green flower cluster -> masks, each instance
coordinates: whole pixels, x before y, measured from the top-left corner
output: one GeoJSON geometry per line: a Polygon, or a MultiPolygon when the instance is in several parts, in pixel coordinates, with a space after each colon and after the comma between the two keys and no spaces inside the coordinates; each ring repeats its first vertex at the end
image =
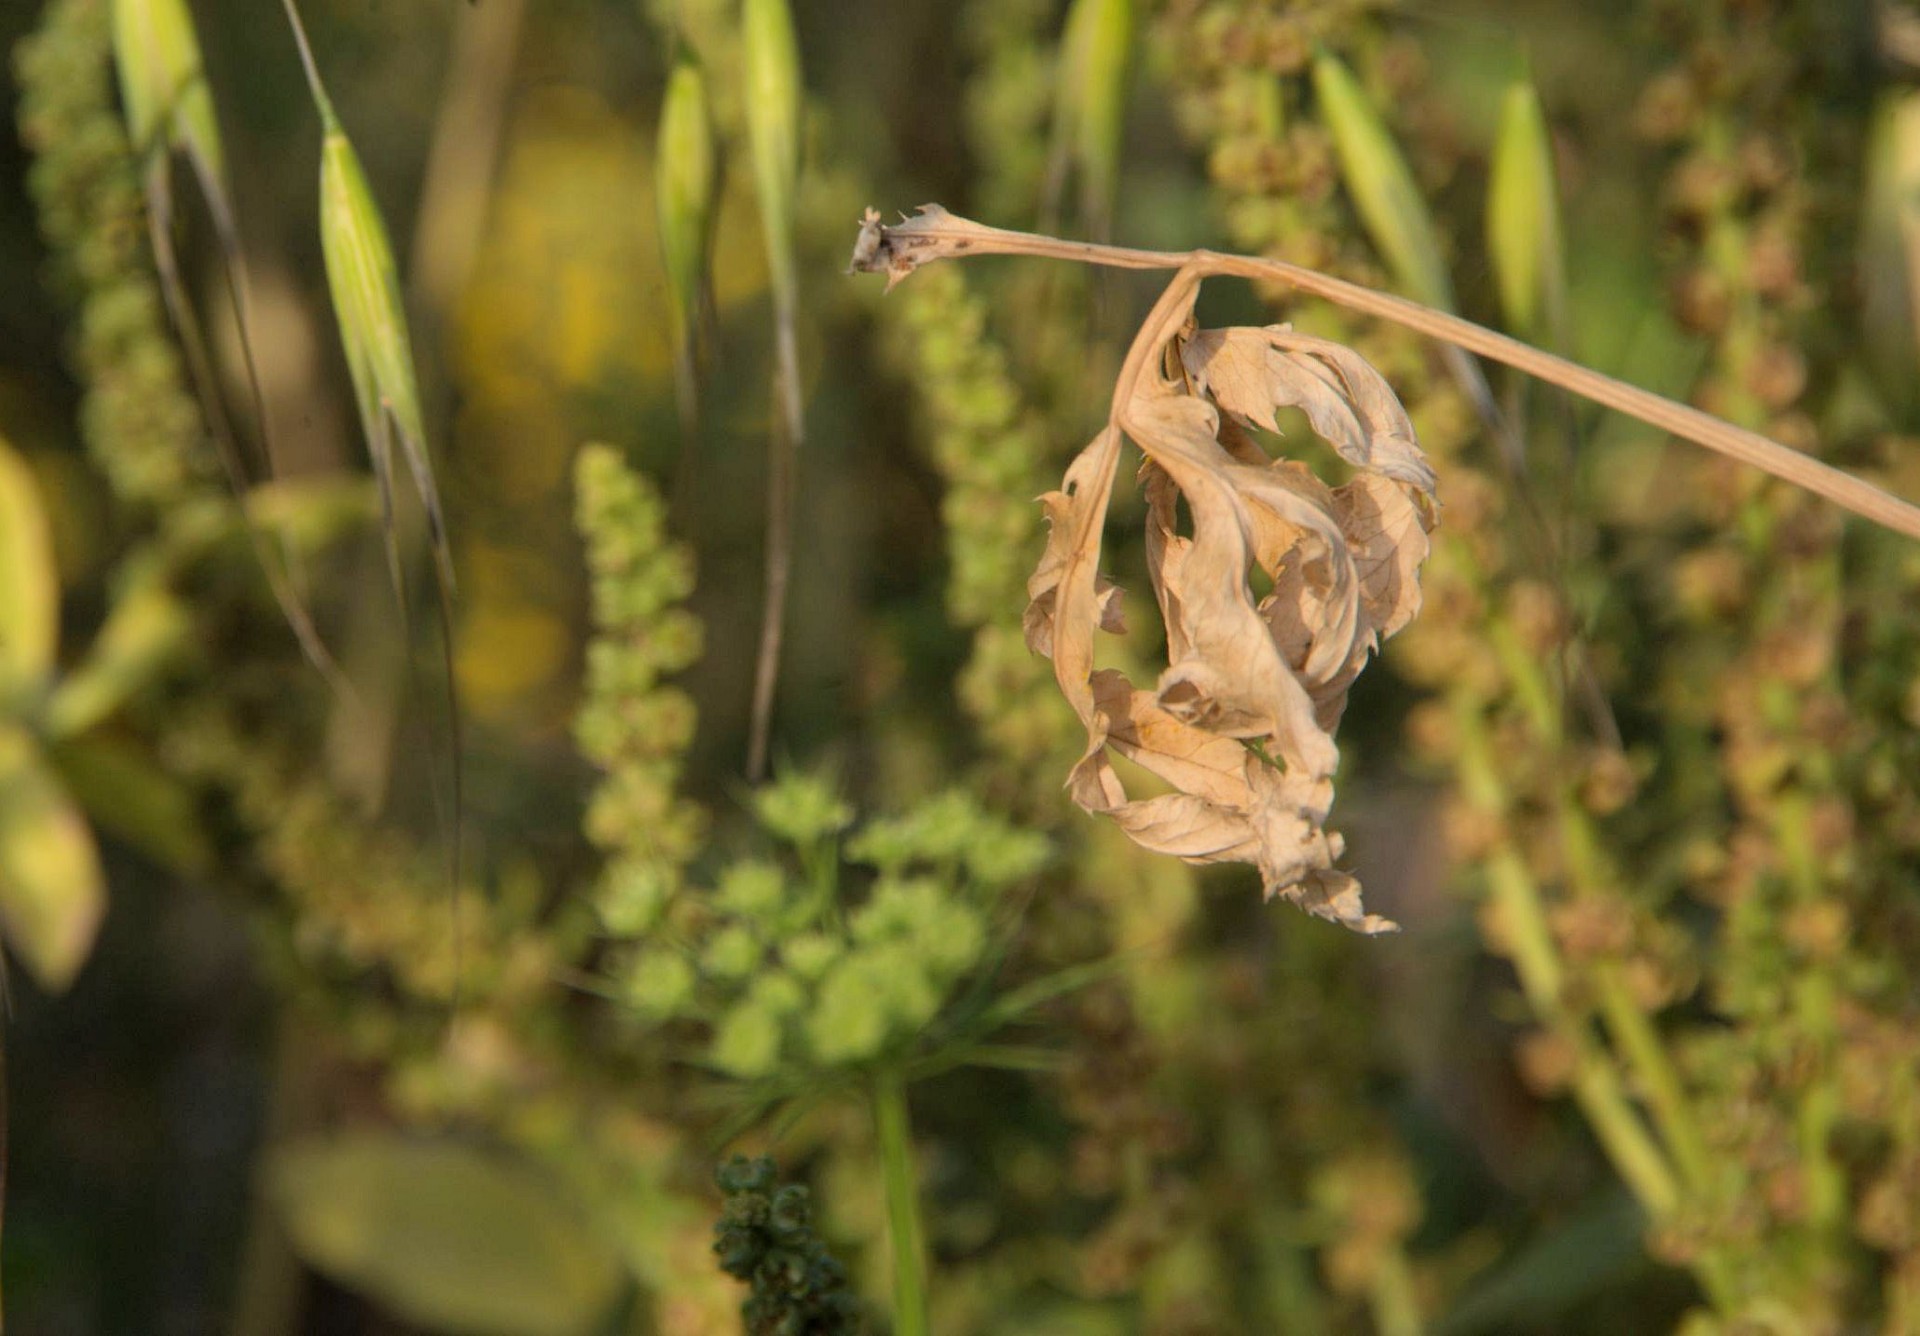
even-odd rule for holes
{"type": "Polygon", "coordinates": [[[836,1336],[861,1330],[861,1311],[844,1266],[833,1257],[815,1231],[808,1189],[797,1184],[780,1185],[773,1160],[735,1155],[716,1171],[716,1181],[724,1196],[722,1217],[715,1225],[713,1250],[723,1271],[752,1287],[740,1310],[747,1336],[836,1336]]]}
{"type": "Polygon", "coordinates": [[[692,556],[666,534],[666,504],[648,480],[627,466],[610,446],[589,443],[580,452],[576,463],[577,520],[591,577],[594,636],[587,649],[585,699],[576,718],[575,735],[582,752],[605,773],[584,817],[589,838],[614,856],[597,892],[597,905],[607,932],[624,939],[643,935],[656,924],[679,886],[683,868],[701,847],[706,822],[700,809],[678,795],[676,787],[695,724],[694,704],[684,691],[664,684],[663,679],[692,665],[702,652],[702,627],[681,605],[694,588],[692,556]]]}
{"type": "Polygon", "coordinates": [[[157,508],[214,484],[214,457],[205,447],[201,413],[187,385],[152,266],[144,205],[136,165],[114,97],[108,0],[52,0],[38,31],[20,43],[15,60],[21,92],[19,123],[22,141],[36,156],[29,178],[43,233],[56,258],[59,278],[79,305],[79,336],[74,356],[86,390],[81,412],[84,436],[94,459],[122,501],[157,508]]]}
{"type": "Polygon", "coordinates": [[[1056,26],[1056,6],[1043,0],[972,0],[960,10],[960,36],[975,59],[975,72],[967,85],[965,107],[967,138],[981,166],[977,217],[1015,227],[1028,225],[1039,206],[1047,164],[1048,124],[1052,111],[1055,72],[1048,45],[1056,26]]]}
{"type": "Polygon", "coordinates": [[[882,309],[895,337],[887,340],[902,374],[911,378],[932,460],[946,488],[942,506],[949,566],[948,606],[956,622],[974,630],[973,654],[958,680],[961,700],[1005,774],[1025,774],[1070,744],[1075,722],[1059,705],[1047,663],[1028,651],[1021,624],[1028,572],[1040,549],[1041,513],[1033,499],[1046,489],[1047,438],[1009,370],[1006,354],[987,330],[986,304],[968,290],[961,266],[935,265],[920,273],[882,309]]]}
{"type": "Polygon", "coordinates": [[[957,791],[934,799],[902,817],[872,821],[847,843],[847,859],[874,872],[858,903],[846,903],[838,842],[853,822],[852,811],[821,778],[790,774],[755,794],[754,813],[762,829],[784,847],[785,861],[744,859],[727,866],[700,905],[694,932],[659,935],[636,954],[624,980],[623,996],[650,1020],[707,1019],[711,1024],[707,1061],[718,1071],[743,1080],[862,1064],[905,1051],[933,1023],[957,984],[988,957],[992,909],[1006,888],[1035,874],[1048,856],[1045,841],[986,812],[971,796],[957,791]]]}

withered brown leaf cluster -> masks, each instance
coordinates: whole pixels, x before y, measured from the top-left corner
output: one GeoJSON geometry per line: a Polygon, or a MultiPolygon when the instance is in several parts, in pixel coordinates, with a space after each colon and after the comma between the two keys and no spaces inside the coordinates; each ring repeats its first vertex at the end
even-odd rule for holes
{"type": "MultiPolygon", "coordinates": [[[[1057,681],[1087,730],[1087,749],[1068,777],[1069,792],[1085,810],[1111,817],[1138,845],[1195,863],[1244,862],[1259,868],[1266,892],[1363,933],[1393,930],[1394,923],[1365,911],[1356,879],[1334,867],[1344,842],[1325,828],[1338,756],[1334,735],[1353,682],[1381,641],[1408,623],[1420,608],[1418,577],[1436,515],[1435,480],[1403,408],[1381,375],[1349,348],[1279,327],[1196,330],[1192,310],[1202,277],[1220,270],[1215,258],[1197,252],[1171,283],[1137,335],[1115,388],[1108,424],[1070,465],[1060,490],[1042,497],[1052,531],[1029,588],[1025,625],[1029,646],[1052,660],[1057,681]],[[1102,535],[1125,437],[1143,451],[1149,574],[1166,628],[1168,664],[1150,690],[1095,662],[1096,632],[1124,633],[1120,591],[1099,575],[1102,535]],[[1330,487],[1299,462],[1269,457],[1247,428],[1277,429],[1281,408],[1295,408],[1354,471],[1350,481],[1330,487]],[[1170,791],[1132,799],[1111,759],[1116,753],[1156,776],[1170,791]],[[1257,566],[1272,587],[1256,598],[1249,575],[1257,566]]],[[[972,251],[1074,253],[1078,246],[979,226],[930,205],[914,219],[889,228],[868,212],[852,268],[887,273],[895,283],[923,263],[972,251]]],[[[1145,268],[1166,258],[1102,247],[1102,255],[1145,268]]]]}

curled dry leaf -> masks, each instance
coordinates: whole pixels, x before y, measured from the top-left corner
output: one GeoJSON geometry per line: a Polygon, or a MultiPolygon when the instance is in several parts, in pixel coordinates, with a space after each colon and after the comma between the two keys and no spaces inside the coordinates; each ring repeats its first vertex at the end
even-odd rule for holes
{"type": "Polygon", "coordinates": [[[1333,737],[1352,683],[1381,640],[1406,624],[1419,609],[1418,574],[1435,516],[1434,479],[1403,409],[1381,376],[1349,349],[1283,328],[1192,330],[1190,317],[1200,274],[1189,270],[1177,278],[1139,335],[1116,391],[1112,421],[1070,466],[1061,489],[1043,498],[1052,532],[1029,586],[1027,642],[1053,661],[1058,682],[1088,730],[1088,748],[1069,776],[1069,792],[1084,809],[1109,816],[1141,846],[1197,863],[1246,862],[1259,868],[1266,890],[1320,916],[1370,934],[1396,925],[1363,909],[1358,882],[1334,867],[1344,844],[1325,828],[1338,752],[1333,737]],[[1139,689],[1120,672],[1094,669],[1094,631],[1120,632],[1119,592],[1098,576],[1101,536],[1125,434],[1142,449],[1148,506],[1146,545],[1150,575],[1166,627],[1169,663],[1153,690],[1139,689]],[[1279,408],[1295,407],[1356,472],[1349,482],[1331,487],[1297,462],[1270,458],[1245,428],[1275,428],[1279,408]],[[1173,791],[1133,800],[1110,761],[1116,753],[1157,776],[1173,791]],[[1248,576],[1256,565],[1271,582],[1271,592],[1256,600],[1248,576]],[[1191,517],[1191,535],[1179,531],[1182,498],[1191,517]]]}

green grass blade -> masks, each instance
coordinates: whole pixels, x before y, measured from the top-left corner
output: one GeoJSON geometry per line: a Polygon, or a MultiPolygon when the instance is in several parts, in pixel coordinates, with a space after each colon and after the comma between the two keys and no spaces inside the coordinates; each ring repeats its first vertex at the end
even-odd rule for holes
{"type": "Polygon", "coordinates": [[[763,616],[754,676],[747,775],[753,781],[765,775],[770,743],[772,711],[779,670],[791,559],[798,454],[805,432],[797,344],[797,279],[794,255],[795,209],[802,90],[797,41],[787,0],[746,0],[743,36],[749,139],[774,299],[775,397],[779,418],[770,440],[763,616]]]}
{"type": "Polygon", "coordinates": [[[1076,0],[1068,14],[1062,39],[1055,111],[1054,147],[1047,188],[1049,214],[1056,208],[1070,162],[1078,170],[1082,212],[1089,230],[1098,238],[1108,235],[1118,183],[1127,88],[1135,26],[1133,0],[1076,0]]]}
{"type": "Polygon", "coordinates": [[[797,285],[794,240],[802,89],[797,39],[787,0],[745,0],[743,19],[743,48],[750,155],[776,301],[791,301],[797,285]]]}
{"type": "Polygon", "coordinates": [[[1433,218],[1404,157],[1370,99],[1346,66],[1336,57],[1325,52],[1315,59],[1311,76],[1321,115],[1333,140],[1344,183],[1365,228],[1404,292],[1425,304],[1452,311],[1456,304],[1433,218]]]}
{"type": "Polygon", "coordinates": [[[1537,94],[1530,81],[1516,80],[1504,95],[1491,166],[1487,215],[1487,242],[1503,312],[1514,332],[1537,342],[1564,343],[1566,316],[1566,277],[1563,235],[1550,137],[1537,94]]]}
{"type": "MultiPolygon", "coordinates": [[[[225,181],[225,152],[206,79],[198,39],[184,0],[113,0],[113,46],[130,137],[136,153],[143,156],[174,147],[188,154],[206,179],[225,181]]],[[[231,216],[230,199],[222,192],[217,203],[231,216]]]]}
{"type": "Polygon", "coordinates": [[[664,96],[656,147],[655,182],[657,216],[674,333],[676,386],[685,444],[690,449],[697,413],[698,334],[707,280],[709,244],[713,226],[716,177],[716,155],[704,77],[697,63],[685,58],[672,70],[664,96]]]}

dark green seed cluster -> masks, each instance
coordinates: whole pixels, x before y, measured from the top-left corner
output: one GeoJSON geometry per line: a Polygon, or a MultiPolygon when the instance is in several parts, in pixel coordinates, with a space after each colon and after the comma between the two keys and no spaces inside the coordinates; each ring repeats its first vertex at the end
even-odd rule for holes
{"type": "Polygon", "coordinates": [[[815,1231],[808,1188],[794,1184],[779,1185],[775,1162],[765,1157],[750,1159],[736,1154],[716,1171],[716,1181],[724,1197],[722,1216],[715,1226],[713,1250],[723,1271],[751,1287],[741,1309],[746,1336],[833,1336],[860,1331],[860,1305],[849,1287],[847,1269],[833,1257],[815,1231]]]}

